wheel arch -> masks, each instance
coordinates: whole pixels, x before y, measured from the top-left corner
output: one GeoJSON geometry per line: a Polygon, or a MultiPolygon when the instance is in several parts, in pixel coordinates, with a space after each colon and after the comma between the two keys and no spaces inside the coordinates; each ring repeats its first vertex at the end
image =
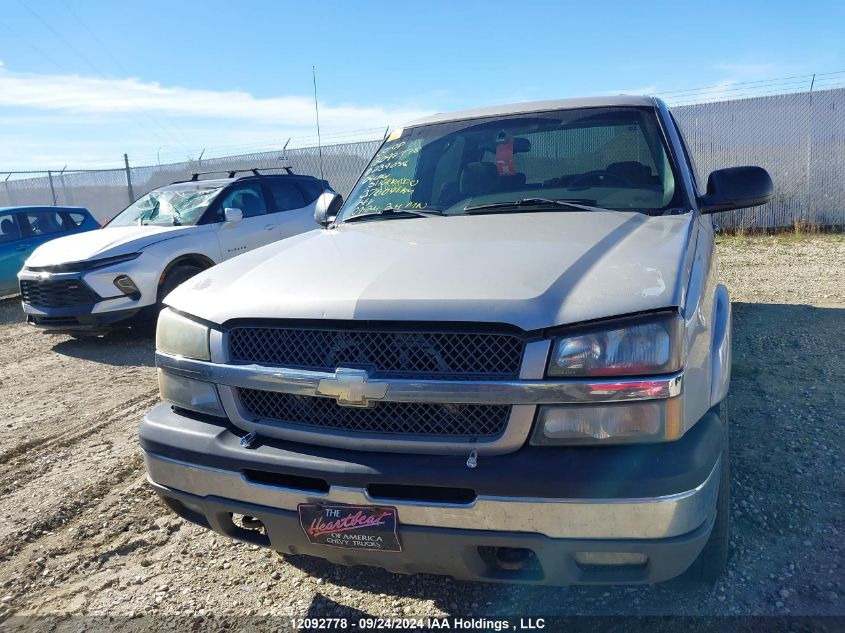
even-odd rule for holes
{"type": "Polygon", "coordinates": [[[181,265],[189,265],[196,266],[204,270],[214,266],[216,262],[207,256],[199,253],[187,253],[174,258],[164,269],[159,278],[157,286],[161,287],[168,274],[175,268],[181,265]]]}

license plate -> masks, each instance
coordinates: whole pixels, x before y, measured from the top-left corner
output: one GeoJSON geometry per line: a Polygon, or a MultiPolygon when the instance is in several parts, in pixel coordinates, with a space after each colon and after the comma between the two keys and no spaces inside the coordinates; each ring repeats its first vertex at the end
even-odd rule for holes
{"type": "Polygon", "coordinates": [[[402,550],[398,535],[398,520],[396,508],[381,506],[332,505],[320,504],[299,504],[298,509],[300,523],[305,534],[311,544],[323,545],[351,549],[385,551],[397,552],[402,550]]]}

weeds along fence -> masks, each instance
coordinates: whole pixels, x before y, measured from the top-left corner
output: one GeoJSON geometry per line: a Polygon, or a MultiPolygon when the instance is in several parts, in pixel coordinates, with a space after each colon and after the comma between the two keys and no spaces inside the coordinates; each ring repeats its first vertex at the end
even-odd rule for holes
{"type": "MultiPolygon", "coordinates": [[[[672,111],[684,133],[694,161],[700,188],[705,188],[708,173],[717,168],[743,165],[760,165],[769,171],[776,184],[776,199],[763,207],[720,214],[717,221],[721,227],[749,229],[781,227],[802,224],[817,226],[845,225],[845,88],[810,92],[776,95],[675,107],[672,111]]],[[[187,180],[193,172],[257,168],[265,170],[289,165],[297,173],[324,177],[346,197],[381,141],[371,140],[322,146],[322,165],[317,147],[272,151],[171,164],[135,167],[105,170],[54,171],[31,178],[0,172],[0,206],[37,205],[71,205],[88,207],[99,221],[108,220],[135,199],[153,189],[177,180],[187,180]]]]}

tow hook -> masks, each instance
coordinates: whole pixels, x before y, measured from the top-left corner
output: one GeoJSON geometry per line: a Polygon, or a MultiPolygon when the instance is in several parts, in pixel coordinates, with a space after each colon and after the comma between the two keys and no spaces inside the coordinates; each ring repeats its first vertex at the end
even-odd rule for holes
{"type": "Polygon", "coordinates": [[[477,449],[473,449],[470,454],[467,460],[466,465],[469,469],[473,469],[477,467],[478,463],[478,453],[477,449]]]}
{"type": "Polygon", "coordinates": [[[252,431],[247,434],[240,439],[240,445],[245,448],[250,448],[257,437],[256,432],[252,431]]]}

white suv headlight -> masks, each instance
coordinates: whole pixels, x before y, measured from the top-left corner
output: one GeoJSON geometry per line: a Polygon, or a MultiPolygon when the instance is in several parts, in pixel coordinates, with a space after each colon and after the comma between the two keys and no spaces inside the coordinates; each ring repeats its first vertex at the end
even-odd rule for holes
{"type": "Polygon", "coordinates": [[[670,373],[680,370],[682,362],[682,342],[683,320],[678,316],[669,314],[647,320],[642,318],[609,324],[586,327],[580,332],[554,339],[547,372],[549,377],[561,377],[650,375],[670,373]]]}
{"type": "Polygon", "coordinates": [[[210,360],[209,339],[209,328],[195,321],[181,315],[169,308],[165,308],[160,312],[156,332],[156,351],[198,360],[210,360]]]}

